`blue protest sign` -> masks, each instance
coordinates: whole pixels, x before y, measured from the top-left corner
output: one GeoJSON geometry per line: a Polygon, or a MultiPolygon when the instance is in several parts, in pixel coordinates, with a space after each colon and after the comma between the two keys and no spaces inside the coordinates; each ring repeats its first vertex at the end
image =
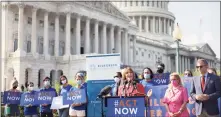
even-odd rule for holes
{"type": "Polygon", "coordinates": [[[163,73],[161,74],[154,74],[153,77],[152,81],[154,85],[168,85],[169,83],[169,79],[170,73],[163,73]]]}
{"type": "Polygon", "coordinates": [[[3,103],[6,104],[20,104],[21,94],[20,92],[16,92],[6,91],[3,93],[3,103]]]}
{"type": "Polygon", "coordinates": [[[39,91],[35,93],[35,99],[37,104],[51,104],[53,97],[57,96],[56,95],[56,92],[54,91],[39,91]]]}
{"type": "MultiPolygon", "coordinates": [[[[151,86],[145,87],[147,92],[150,89],[152,89],[153,94],[152,95],[150,98],[149,102],[149,106],[147,110],[148,111],[147,113],[148,115],[146,116],[150,117],[161,116],[165,116],[166,114],[166,110],[165,106],[162,102],[163,99],[165,94],[166,90],[168,87],[167,85],[163,85],[159,86],[151,86]]],[[[190,96],[189,97],[189,103],[187,105],[187,109],[190,115],[190,117],[196,117],[195,113],[195,109],[194,106],[195,108],[194,102],[190,96]]],[[[189,93],[191,85],[191,78],[184,78],[183,82],[183,86],[188,89],[188,96],[189,94],[189,93]]]]}
{"type": "Polygon", "coordinates": [[[77,89],[77,88],[74,90],[70,90],[69,92],[65,93],[63,93],[63,105],[71,104],[76,103],[74,104],[81,103],[85,103],[86,101],[86,94],[85,89],[77,89]]]}
{"type": "Polygon", "coordinates": [[[21,96],[20,105],[23,106],[31,104],[32,105],[38,105],[36,102],[35,95],[35,91],[31,92],[33,93],[23,93],[21,96]]]}
{"type": "Polygon", "coordinates": [[[112,97],[108,97],[107,100],[107,112],[106,116],[108,117],[119,116],[126,116],[130,117],[131,116],[144,117],[145,115],[145,98],[143,97],[136,97],[120,98],[112,97]]]}

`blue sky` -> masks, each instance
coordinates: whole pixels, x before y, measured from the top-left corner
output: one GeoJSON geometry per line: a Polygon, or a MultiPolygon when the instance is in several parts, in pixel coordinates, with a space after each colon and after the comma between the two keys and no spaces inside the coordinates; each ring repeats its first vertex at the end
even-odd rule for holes
{"type": "Polygon", "coordinates": [[[175,22],[178,22],[181,29],[183,36],[183,40],[181,41],[185,44],[189,44],[200,43],[205,42],[209,44],[216,54],[219,59],[220,57],[220,3],[218,2],[170,2],[169,5],[169,11],[170,11],[175,14],[176,20],[175,22]],[[200,18],[202,22],[201,25],[201,29],[200,26],[200,18]],[[200,33],[201,35],[201,39],[199,38],[200,33]]]}

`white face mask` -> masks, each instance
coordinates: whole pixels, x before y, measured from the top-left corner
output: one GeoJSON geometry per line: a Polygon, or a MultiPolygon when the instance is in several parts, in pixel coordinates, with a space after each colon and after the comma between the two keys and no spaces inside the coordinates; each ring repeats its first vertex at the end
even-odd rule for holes
{"type": "Polygon", "coordinates": [[[146,79],[150,79],[150,74],[144,74],[144,78],[146,79]]]}
{"type": "Polygon", "coordinates": [[[34,87],[29,87],[29,90],[32,91],[33,91],[34,87]]]}
{"type": "Polygon", "coordinates": [[[62,80],[62,82],[61,80],[62,84],[66,84],[66,80],[62,80]]]}
{"type": "Polygon", "coordinates": [[[114,80],[117,84],[120,80],[119,78],[114,78],[114,80]]]}
{"type": "Polygon", "coordinates": [[[50,86],[50,82],[49,81],[45,81],[44,84],[44,86],[50,86]]]}

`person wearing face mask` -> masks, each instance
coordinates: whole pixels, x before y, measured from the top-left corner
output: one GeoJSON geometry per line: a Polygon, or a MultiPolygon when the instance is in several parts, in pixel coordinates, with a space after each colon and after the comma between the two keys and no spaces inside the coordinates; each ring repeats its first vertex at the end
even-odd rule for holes
{"type": "MultiPolygon", "coordinates": [[[[24,108],[24,113],[25,117],[38,117],[38,106],[32,106],[30,103],[29,105],[25,105],[24,108]]],[[[37,91],[34,91],[34,84],[35,83],[32,82],[28,83],[28,88],[27,86],[28,90],[27,92],[24,93],[28,93],[33,94],[37,91]]]]}
{"type": "Polygon", "coordinates": [[[143,69],[142,77],[143,81],[142,79],[140,82],[144,87],[149,86],[153,86],[152,80],[153,76],[153,73],[151,69],[147,67],[143,69]]]}
{"type": "MultiPolygon", "coordinates": [[[[62,97],[63,93],[67,93],[69,91],[71,91],[69,90],[73,87],[69,84],[68,85],[68,80],[66,76],[62,75],[60,78],[60,82],[61,86],[59,93],[60,97],[61,95],[62,97]]],[[[68,117],[69,115],[69,108],[61,108],[63,109],[59,109],[59,117],[68,117]]]]}
{"type": "MultiPolygon", "coordinates": [[[[85,103],[81,103],[77,104],[73,103],[74,104],[70,105],[69,114],[71,117],[85,117],[86,115],[86,113],[87,101],[85,103]]],[[[79,89],[84,89],[86,94],[87,94],[87,86],[86,88],[84,84],[83,86],[84,80],[84,74],[82,73],[77,73],[75,77],[76,85],[77,83],[76,87],[73,87],[69,90],[72,91],[79,89]]],[[[87,99],[87,97],[85,98],[87,99]]]]}
{"type": "Polygon", "coordinates": [[[113,96],[117,96],[118,92],[118,88],[121,82],[122,75],[121,72],[116,72],[116,75],[114,77],[114,81],[115,83],[111,85],[112,89],[111,94],[109,95],[113,96]]]}
{"type": "Polygon", "coordinates": [[[160,74],[164,73],[165,65],[162,63],[158,65],[157,68],[157,73],[160,74]]]}
{"type": "MultiPolygon", "coordinates": [[[[47,117],[45,116],[49,117],[53,117],[53,114],[51,108],[50,110],[51,104],[43,104],[41,105],[40,106],[40,111],[41,117],[47,117]]],[[[55,89],[51,87],[50,80],[50,78],[49,77],[45,77],[43,81],[44,88],[43,88],[39,91],[44,92],[42,91],[46,92],[45,91],[55,92],[56,95],[54,96],[57,96],[56,90],[55,89]]]]}
{"type": "Polygon", "coordinates": [[[172,73],[170,76],[170,84],[168,85],[168,89],[167,89],[164,97],[163,102],[165,105],[167,111],[166,116],[167,117],[189,117],[189,114],[186,105],[188,102],[188,96],[187,89],[181,85],[183,84],[182,83],[179,74],[175,73],[172,73]]]}
{"type": "MultiPolygon", "coordinates": [[[[19,117],[20,112],[19,107],[19,105],[17,104],[7,104],[6,103],[5,108],[9,108],[10,109],[10,113],[5,116],[12,117],[19,117]]],[[[11,87],[13,87],[8,91],[13,92],[19,92],[21,91],[17,90],[18,84],[18,80],[17,82],[16,78],[14,78],[11,83],[11,87]]]]}
{"type": "Polygon", "coordinates": [[[184,72],[184,77],[192,77],[193,75],[191,71],[191,70],[186,69],[184,72]]]}

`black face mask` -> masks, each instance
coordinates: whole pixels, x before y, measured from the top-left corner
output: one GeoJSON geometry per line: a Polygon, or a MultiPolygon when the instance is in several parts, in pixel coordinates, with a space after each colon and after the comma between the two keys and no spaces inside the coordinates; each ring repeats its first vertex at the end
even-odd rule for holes
{"type": "Polygon", "coordinates": [[[164,71],[164,69],[159,69],[158,68],[157,73],[163,73],[164,71]]]}
{"type": "Polygon", "coordinates": [[[19,86],[13,86],[13,89],[15,89],[19,86]]]}

